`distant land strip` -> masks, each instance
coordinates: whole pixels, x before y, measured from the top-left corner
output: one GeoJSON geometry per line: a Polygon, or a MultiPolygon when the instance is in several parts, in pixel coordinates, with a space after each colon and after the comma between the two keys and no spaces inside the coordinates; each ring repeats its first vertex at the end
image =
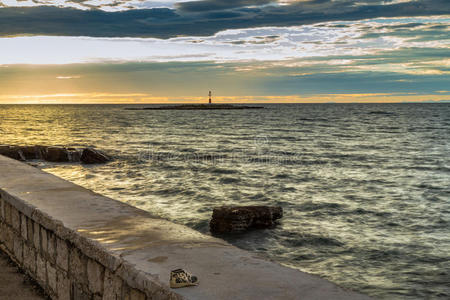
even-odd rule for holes
{"type": "Polygon", "coordinates": [[[239,106],[228,104],[187,104],[185,105],[175,105],[161,106],[155,107],[125,108],[127,110],[209,110],[230,109],[262,109],[265,107],[259,106],[245,106],[239,105],[239,106]]]}

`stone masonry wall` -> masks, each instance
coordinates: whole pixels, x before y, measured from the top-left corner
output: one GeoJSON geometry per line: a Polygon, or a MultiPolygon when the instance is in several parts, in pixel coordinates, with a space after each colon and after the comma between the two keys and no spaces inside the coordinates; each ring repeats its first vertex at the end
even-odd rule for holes
{"type": "Polygon", "coordinates": [[[157,298],[172,298],[171,296],[162,294],[154,295],[148,290],[133,288],[122,278],[120,265],[115,271],[89,256],[72,242],[58,235],[52,226],[47,226],[36,221],[40,217],[32,218],[25,213],[10,203],[5,195],[0,192],[0,248],[5,252],[30,276],[38,282],[52,299],[74,300],[95,299],[131,299],[141,300],[157,298]]]}

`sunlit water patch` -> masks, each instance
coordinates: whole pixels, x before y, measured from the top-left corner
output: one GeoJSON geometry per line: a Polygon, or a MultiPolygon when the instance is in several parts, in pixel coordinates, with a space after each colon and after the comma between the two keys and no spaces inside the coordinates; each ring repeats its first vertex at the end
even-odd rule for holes
{"type": "Polygon", "coordinates": [[[87,166],[72,164],[41,163],[41,168],[85,187],[206,233],[213,206],[225,205],[281,205],[286,213],[277,228],[223,237],[242,248],[262,254],[282,263],[329,279],[343,286],[381,298],[421,299],[426,298],[449,298],[450,264],[450,104],[312,104],[308,105],[267,105],[265,110],[237,111],[153,111],[125,110],[123,106],[25,106],[0,106],[0,144],[36,144],[82,146],[94,146],[114,156],[116,160],[106,165],[87,166]]]}

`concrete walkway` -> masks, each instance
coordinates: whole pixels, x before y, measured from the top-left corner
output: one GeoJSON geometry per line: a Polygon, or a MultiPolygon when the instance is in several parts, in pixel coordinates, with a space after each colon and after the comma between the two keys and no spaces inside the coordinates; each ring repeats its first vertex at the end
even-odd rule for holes
{"type": "Polygon", "coordinates": [[[46,299],[41,289],[25,275],[19,271],[15,264],[11,261],[7,255],[0,250],[0,299],[5,300],[41,300],[46,299]]]}

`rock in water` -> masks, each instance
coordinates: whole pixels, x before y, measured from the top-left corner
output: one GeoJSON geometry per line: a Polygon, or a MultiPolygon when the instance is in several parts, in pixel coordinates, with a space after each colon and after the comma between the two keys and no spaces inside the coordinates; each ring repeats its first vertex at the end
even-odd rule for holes
{"type": "Polygon", "coordinates": [[[242,232],[252,228],[269,228],[275,226],[275,221],[283,216],[283,212],[281,207],[277,206],[226,206],[222,207],[214,208],[212,218],[210,222],[210,231],[213,233],[221,233],[242,232]]]}
{"type": "Polygon", "coordinates": [[[82,150],[78,150],[75,148],[67,148],[68,155],[69,157],[69,161],[72,162],[80,162],[81,160],[81,154],[82,150]]]}
{"type": "Polygon", "coordinates": [[[104,163],[112,160],[107,155],[97,150],[90,148],[83,149],[49,146],[40,146],[42,145],[28,146],[0,145],[0,154],[14,159],[23,161],[37,159],[53,162],[79,162],[81,161],[88,164],[99,163],[104,163]]]}
{"type": "Polygon", "coordinates": [[[88,164],[105,163],[111,160],[112,159],[105,154],[97,150],[90,148],[85,148],[82,153],[80,159],[82,163],[88,164]]]}
{"type": "Polygon", "coordinates": [[[67,149],[58,147],[47,147],[44,157],[45,160],[51,162],[68,162],[70,161],[69,156],[67,149]]]}
{"type": "Polygon", "coordinates": [[[38,149],[39,146],[21,146],[19,151],[21,151],[26,159],[35,159],[42,158],[42,155],[39,155],[38,151],[39,147],[38,149]]]}
{"type": "Polygon", "coordinates": [[[3,145],[1,146],[0,147],[0,154],[8,157],[14,159],[24,161],[26,160],[26,158],[20,148],[19,148],[15,146],[3,145]]]}

